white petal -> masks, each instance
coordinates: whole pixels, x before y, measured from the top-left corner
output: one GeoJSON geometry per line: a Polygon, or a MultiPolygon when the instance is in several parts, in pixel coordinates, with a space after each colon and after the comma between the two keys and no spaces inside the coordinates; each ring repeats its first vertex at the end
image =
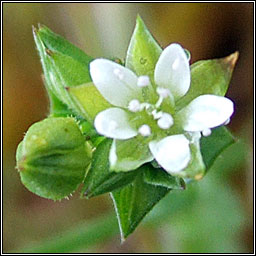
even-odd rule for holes
{"type": "Polygon", "coordinates": [[[203,95],[196,98],[178,113],[178,117],[182,120],[184,130],[189,131],[202,131],[208,129],[206,128],[211,128],[219,126],[225,123],[231,116],[234,110],[233,102],[229,99],[225,97],[212,95],[203,95]]]}
{"type": "Polygon", "coordinates": [[[122,140],[131,138],[137,135],[137,133],[136,129],[132,128],[129,123],[129,117],[126,111],[122,109],[116,108],[110,108],[108,109],[103,111],[98,114],[95,119],[94,124],[95,127],[98,133],[110,138],[118,139],[122,140]]]}
{"type": "Polygon", "coordinates": [[[173,135],[165,138],[159,141],[152,141],[149,143],[149,147],[153,155],[158,163],[168,172],[172,174],[173,173],[177,173],[184,169],[188,164],[190,160],[190,153],[189,142],[184,135],[173,135]]]}
{"type": "Polygon", "coordinates": [[[155,68],[155,72],[154,76],[157,86],[167,88],[170,90],[176,100],[186,94],[189,88],[190,84],[190,71],[189,62],[185,53],[184,49],[178,44],[172,44],[165,48],[160,57],[155,68]]]}
{"type": "Polygon", "coordinates": [[[112,61],[105,59],[96,59],[90,63],[90,72],[93,82],[104,98],[110,103],[116,106],[123,107],[128,107],[129,102],[134,98],[141,99],[142,95],[142,91],[140,87],[137,86],[137,76],[130,70],[112,61]]]}

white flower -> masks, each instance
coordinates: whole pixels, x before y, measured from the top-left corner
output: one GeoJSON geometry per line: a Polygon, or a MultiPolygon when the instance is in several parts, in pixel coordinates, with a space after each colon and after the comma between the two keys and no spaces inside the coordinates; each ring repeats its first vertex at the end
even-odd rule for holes
{"type": "MultiPolygon", "coordinates": [[[[113,107],[100,112],[96,117],[94,123],[96,130],[101,134],[107,137],[117,140],[125,140],[133,138],[137,136],[143,136],[148,144],[149,149],[152,155],[139,163],[141,164],[154,159],[168,172],[172,174],[177,174],[187,167],[191,159],[191,154],[190,145],[195,139],[200,140],[200,132],[205,136],[211,135],[211,128],[226,124],[230,118],[233,112],[233,105],[232,101],[225,97],[213,95],[202,95],[194,99],[186,106],[182,109],[176,112],[175,107],[175,103],[188,92],[190,85],[190,72],[189,61],[182,47],[177,44],[172,44],[163,50],[155,67],[154,78],[150,80],[148,76],[144,75],[139,77],[132,71],[114,62],[104,59],[97,59],[90,63],[90,71],[93,82],[102,95],[113,107]]],[[[110,162],[113,166],[118,159],[113,150],[116,150],[115,146],[110,155],[110,162]]],[[[138,167],[138,162],[133,168],[138,167]]]]}

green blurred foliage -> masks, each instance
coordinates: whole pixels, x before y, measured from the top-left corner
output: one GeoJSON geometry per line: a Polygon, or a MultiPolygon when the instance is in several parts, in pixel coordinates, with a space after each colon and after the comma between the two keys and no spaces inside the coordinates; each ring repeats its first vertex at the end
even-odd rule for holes
{"type": "Polygon", "coordinates": [[[155,252],[253,252],[253,195],[252,155],[253,73],[253,3],[140,3],[105,4],[93,3],[66,4],[60,3],[3,3],[3,10],[3,101],[3,219],[3,240],[4,252],[12,251],[19,252],[23,251],[80,252],[109,252],[124,253],[155,252]],[[41,76],[42,71],[33,39],[31,26],[40,23],[46,25],[78,46],[92,57],[124,57],[135,23],[135,19],[139,13],[158,42],[164,47],[173,42],[178,42],[191,52],[192,63],[200,59],[209,59],[226,56],[238,50],[240,55],[227,95],[235,102],[236,110],[229,127],[234,134],[243,141],[233,145],[222,154],[203,180],[197,183],[192,183],[187,186],[187,190],[172,192],[149,214],[143,223],[127,241],[121,246],[119,242],[118,226],[114,216],[111,200],[106,195],[86,200],[79,200],[78,194],[71,199],[55,203],[37,196],[26,190],[21,183],[15,167],[15,151],[25,132],[32,123],[42,119],[46,116],[48,103],[41,76]],[[48,241],[57,241],[52,244],[48,241]]]}

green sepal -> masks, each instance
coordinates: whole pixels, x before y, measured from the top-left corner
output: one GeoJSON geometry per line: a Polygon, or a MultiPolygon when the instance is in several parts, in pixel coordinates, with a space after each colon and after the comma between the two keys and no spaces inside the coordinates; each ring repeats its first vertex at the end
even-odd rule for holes
{"type": "Polygon", "coordinates": [[[17,167],[19,171],[22,182],[28,190],[42,197],[55,200],[59,200],[68,196],[75,191],[82,182],[85,176],[86,169],[90,163],[91,159],[91,148],[88,143],[86,143],[82,134],[74,118],[60,118],[48,118],[32,125],[27,132],[23,140],[19,145],[17,151],[17,167]]]}
{"type": "Polygon", "coordinates": [[[104,136],[100,136],[97,132],[94,127],[90,122],[86,121],[83,119],[79,119],[78,121],[80,129],[85,137],[86,140],[91,142],[93,145],[93,147],[97,147],[105,138],[104,136]]]}
{"type": "Polygon", "coordinates": [[[214,129],[212,129],[212,133],[210,136],[206,137],[202,137],[200,141],[201,152],[206,168],[207,172],[210,169],[214,162],[221,153],[224,150],[229,146],[235,143],[235,139],[226,127],[222,126],[214,129]]]}
{"type": "Polygon", "coordinates": [[[47,53],[49,57],[56,69],[63,82],[63,86],[66,87],[70,87],[77,86],[84,83],[91,82],[91,80],[89,72],[89,67],[67,55],[58,52],[52,51],[48,49],[46,53],[47,53]]]}
{"type": "Polygon", "coordinates": [[[153,157],[149,149],[148,144],[149,141],[144,137],[143,137],[139,135],[135,137],[127,140],[114,140],[111,148],[110,157],[111,161],[110,166],[111,170],[115,171],[116,172],[125,172],[137,169],[139,167],[143,164],[149,162],[153,160],[153,157]]]}
{"type": "Polygon", "coordinates": [[[202,60],[195,63],[191,65],[191,82],[189,90],[186,95],[177,101],[176,106],[177,111],[189,104],[192,100],[201,95],[207,94],[211,94],[220,96],[224,96],[226,94],[230,80],[231,80],[232,73],[238,58],[238,51],[224,58],[209,60],[202,60]]]}
{"type": "Polygon", "coordinates": [[[191,141],[190,146],[191,159],[187,167],[179,173],[180,176],[184,178],[189,179],[200,180],[205,175],[206,169],[201,152],[200,145],[200,139],[198,138],[191,141]]]}
{"type": "Polygon", "coordinates": [[[92,123],[98,113],[106,109],[111,107],[112,105],[106,101],[97,89],[93,83],[88,83],[73,87],[68,88],[69,95],[70,95],[72,99],[79,108],[85,118],[92,123]]]}
{"type": "Polygon", "coordinates": [[[164,169],[160,168],[148,168],[144,171],[143,176],[144,174],[143,178],[145,182],[152,185],[165,187],[169,189],[185,189],[186,184],[185,183],[183,179],[178,177],[173,176],[167,173],[164,169]]]}
{"type": "Polygon", "coordinates": [[[109,192],[113,191],[130,183],[134,178],[136,172],[127,172],[117,173],[110,171],[109,164],[109,152],[112,144],[112,140],[106,139],[99,144],[96,150],[93,154],[91,166],[85,178],[82,190],[81,191],[81,197],[85,196],[87,198],[93,197],[99,195],[109,192]]]}
{"type": "Polygon", "coordinates": [[[76,116],[76,115],[71,109],[70,110],[66,104],[65,104],[60,100],[49,90],[50,91],[46,90],[48,91],[48,95],[50,100],[50,110],[49,117],[65,117],[76,116]]]}
{"type": "Polygon", "coordinates": [[[49,115],[53,116],[57,115],[57,117],[60,113],[65,112],[68,108],[60,99],[57,95],[56,91],[55,91],[50,79],[50,73],[49,75],[50,67],[49,68],[50,63],[48,59],[47,60],[47,56],[45,53],[45,49],[44,45],[38,35],[38,32],[34,26],[33,29],[33,34],[35,42],[40,58],[44,74],[43,78],[45,87],[48,94],[49,99],[50,103],[50,111],[49,115]]]}
{"type": "Polygon", "coordinates": [[[44,25],[39,25],[39,30],[38,28],[37,34],[40,38],[40,39],[44,44],[45,48],[49,49],[51,51],[57,52],[65,55],[70,57],[79,62],[82,63],[88,67],[89,63],[94,59],[83,52],[83,51],[74,45],[70,43],[70,42],[59,35],[50,30],[49,28],[44,25]]]}
{"type": "Polygon", "coordinates": [[[142,19],[138,16],[136,21],[136,25],[129,45],[126,58],[125,66],[130,69],[134,71],[138,75],[148,75],[153,78],[155,66],[162,51],[161,47],[159,45],[153,37],[145,25],[142,19]]]}
{"type": "Polygon", "coordinates": [[[150,211],[170,190],[167,188],[160,186],[156,186],[149,184],[144,181],[144,172],[149,168],[154,168],[149,164],[143,166],[136,170],[137,174],[133,182],[124,187],[111,193],[111,196],[114,203],[116,213],[118,220],[121,236],[121,240],[123,241],[132,233],[142,220],[150,211]]]}
{"type": "Polygon", "coordinates": [[[34,39],[40,56],[44,74],[45,85],[49,95],[51,108],[50,115],[55,117],[55,110],[58,117],[60,110],[63,112],[70,112],[77,116],[82,116],[81,112],[77,105],[72,100],[66,88],[70,86],[76,86],[85,83],[90,82],[91,80],[89,72],[89,62],[93,60],[81,50],[50,30],[44,26],[40,26],[38,30],[33,28],[34,39]]]}

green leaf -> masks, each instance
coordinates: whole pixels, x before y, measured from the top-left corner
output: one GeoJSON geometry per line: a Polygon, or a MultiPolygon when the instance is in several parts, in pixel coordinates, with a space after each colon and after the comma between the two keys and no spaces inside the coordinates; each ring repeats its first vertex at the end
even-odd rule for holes
{"type": "Polygon", "coordinates": [[[201,95],[206,94],[211,94],[215,95],[224,96],[228,88],[229,83],[231,79],[232,73],[238,58],[238,51],[228,56],[220,59],[206,60],[199,61],[191,65],[191,84],[188,93],[177,102],[176,105],[177,111],[185,106],[195,98],[201,95]]]}
{"type": "Polygon", "coordinates": [[[139,167],[143,164],[149,162],[153,160],[153,157],[149,149],[148,144],[148,140],[144,137],[140,136],[136,136],[136,137],[126,140],[114,140],[112,146],[110,154],[110,157],[111,161],[110,165],[111,170],[115,171],[116,172],[124,172],[137,169],[139,167]]]}
{"type": "Polygon", "coordinates": [[[47,50],[47,54],[48,54],[61,78],[66,87],[70,87],[79,85],[84,83],[91,82],[91,80],[88,66],[85,65],[69,56],[53,51],[47,50]]]}
{"type": "Polygon", "coordinates": [[[82,194],[83,194],[88,198],[109,192],[124,186],[131,182],[134,178],[135,173],[133,172],[121,173],[117,173],[110,171],[109,166],[109,152],[112,144],[112,140],[106,139],[99,144],[96,150],[93,154],[92,162],[91,167],[88,172],[84,181],[84,185],[82,190],[82,194]]]}
{"type": "Polygon", "coordinates": [[[62,102],[58,96],[57,95],[56,91],[55,91],[51,82],[50,77],[49,70],[50,72],[49,64],[50,64],[46,54],[45,53],[45,48],[37,33],[37,31],[35,27],[33,27],[33,34],[36,45],[40,58],[43,69],[44,75],[44,83],[49,97],[50,103],[50,115],[55,115],[55,108],[57,111],[56,110],[57,114],[62,108],[61,109],[62,102]]]}
{"type": "Polygon", "coordinates": [[[143,166],[136,170],[137,174],[133,182],[122,188],[111,193],[112,198],[114,203],[119,225],[121,236],[122,241],[123,241],[131,234],[146,215],[154,206],[158,202],[171,190],[161,186],[155,186],[144,182],[143,177],[143,172],[148,168],[154,168],[149,164],[143,166]]]}
{"type": "Polygon", "coordinates": [[[84,53],[82,50],[75,46],[65,39],[52,31],[44,25],[40,25],[37,34],[42,42],[43,42],[44,46],[51,51],[57,52],[70,57],[79,62],[82,63],[88,67],[89,63],[93,60],[93,58],[84,53]]]}
{"type": "Polygon", "coordinates": [[[149,75],[153,78],[154,71],[156,63],[162,51],[161,47],[158,44],[146,27],[142,20],[138,15],[136,22],[136,26],[131,39],[128,49],[125,66],[134,71],[138,75],[149,75]]]}
{"type": "Polygon", "coordinates": [[[95,148],[96,147],[106,138],[104,136],[100,136],[95,129],[93,125],[89,122],[84,120],[85,119],[82,119],[78,120],[78,121],[80,129],[87,140],[91,142],[95,148]]]}
{"type": "Polygon", "coordinates": [[[46,50],[47,57],[46,57],[49,61],[49,68],[48,72],[50,72],[50,81],[53,86],[54,90],[60,99],[70,108],[77,114],[85,118],[88,117],[87,116],[83,108],[81,109],[79,104],[78,106],[69,93],[69,88],[80,85],[84,83],[88,82],[88,72],[89,74],[88,68],[84,65],[68,56],[63,55],[55,52],[49,52],[49,50],[46,50]]]}
{"type": "Polygon", "coordinates": [[[171,189],[185,189],[185,183],[182,178],[175,177],[169,174],[164,170],[159,168],[147,168],[144,172],[144,177],[143,177],[145,182],[152,185],[165,187],[171,189]]]}
{"type": "Polygon", "coordinates": [[[106,101],[94,85],[93,83],[87,83],[79,86],[73,87],[68,88],[68,91],[73,100],[79,108],[85,118],[92,123],[98,113],[106,109],[111,107],[111,104],[106,101]]]}
{"type": "Polygon", "coordinates": [[[85,141],[83,136],[76,122],[73,118],[60,118],[48,118],[32,125],[29,129],[24,138],[23,142],[19,144],[17,151],[17,165],[21,178],[22,183],[32,192],[39,196],[54,200],[58,200],[68,196],[75,191],[84,178],[87,166],[88,166],[91,160],[91,149],[85,141]]]}
{"type": "Polygon", "coordinates": [[[33,29],[34,37],[43,68],[46,87],[49,95],[51,106],[51,114],[54,116],[55,105],[65,112],[66,109],[77,115],[83,116],[82,112],[76,104],[74,103],[65,87],[81,85],[79,84],[90,82],[91,80],[89,72],[89,62],[93,59],[88,56],[81,50],[70,43],[44,26],[40,26],[39,30],[33,29]]]}
{"type": "Polygon", "coordinates": [[[65,104],[55,96],[55,95],[49,88],[45,83],[45,86],[47,90],[50,102],[50,110],[49,117],[65,117],[76,116],[74,112],[70,109],[69,109],[67,105],[65,104]]]}
{"type": "Polygon", "coordinates": [[[231,134],[226,127],[222,126],[223,127],[219,127],[212,130],[212,134],[211,135],[207,137],[203,137],[200,142],[201,150],[202,157],[206,167],[207,172],[213,164],[216,159],[224,149],[236,142],[234,138],[231,134]]]}
{"type": "MultiPolygon", "coordinates": [[[[68,98],[66,101],[61,95],[58,90],[56,90],[55,82],[54,82],[52,77],[54,73],[52,69],[52,65],[48,55],[44,44],[38,35],[38,31],[33,27],[33,32],[34,38],[40,58],[43,69],[44,75],[44,83],[49,97],[50,103],[50,116],[61,116],[66,113],[68,114],[73,112],[64,102],[68,102],[68,98]]],[[[65,88],[61,88],[64,94],[66,93],[64,89],[65,88]]]]}

